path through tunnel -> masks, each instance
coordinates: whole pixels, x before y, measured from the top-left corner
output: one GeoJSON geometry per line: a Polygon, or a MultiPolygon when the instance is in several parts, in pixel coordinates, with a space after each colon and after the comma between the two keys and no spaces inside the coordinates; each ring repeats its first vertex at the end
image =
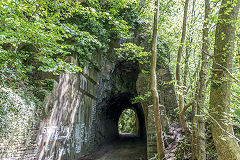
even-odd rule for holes
{"type": "Polygon", "coordinates": [[[136,87],[136,83],[139,71],[138,66],[139,65],[128,62],[123,62],[116,65],[115,69],[111,77],[111,90],[107,98],[105,99],[100,111],[96,114],[99,114],[101,118],[99,124],[104,124],[103,126],[101,125],[101,136],[104,137],[102,143],[101,149],[89,156],[81,159],[82,160],[92,159],[101,160],[138,160],[142,160],[146,159],[146,132],[144,112],[142,106],[139,104],[132,104],[132,100],[137,94],[136,87]],[[136,123],[137,131],[135,134],[125,133],[123,134],[119,133],[119,119],[124,110],[129,109],[135,112],[136,118],[136,123]]]}
{"type": "Polygon", "coordinates": [[[137,133],[134,135],[144,140],[146,137],[145,122],[144,113],[142,109],[141,105],[137,104],[132,104],[131,98],[134,96],[129,93],[123,93],[121,94],[116,96],[111,98],[111,99],[109,102],[109,107],[107,111],[106,110],[107,121],[108,125],[106,125],[107,129],[108,127],[110,132],[109,134],[112,137],[118,138],[118,137],[122,136],[119,132],[119,127],[118,125],[119,119],[124,110],[129,109],[135,111],[136,117],[137,129],[137,133]]]}
{"type": "Polygon", "coordinates": [[[129,93],[122,93],[120,94],[115,96],[110,99],[109,103],[109,107],[106,113],[106,115],[108,118],[109,125],[106,125],[106,129],[109,129],[109,137],[115,137],[109,146],[111,148],[109,152],[108,153],[101,156],[100,156],[99,160],[115,160],[122,159],[126,160],[139,159],[145,159],[146,157],[146,135],[145,122],[144,113],[140,104],[132,104],[130,99],[134,96],[129,93]],[[119,119],[121,115],[126,109],[130,109],[134,111],[136,115],[136,121],[137,133],[119,133],[119,119]]]}
{"type": "Polygon", "coordinates": [[[145,120],[142,108],[139,104],[131,104],[131,98],[134,96],[128,93],[124,93],[117,96],[111,98],[109,102],[107,111],[106,112],[106,117],[105,126],[106,136],[109,141],[106,143],[96,152],[78,160],[145,160],[147,155],[146,154],[146,139],[145,120]],[[119,133],[119,128],[118,124],[120,116],[124,110],[129,109],[134,111],[136,115],[137,131],[135,134],[127,133],[119,133]]]}
{"type": "Polygon", "coordinates": [[[128,61],[123,61],[118,63],[115,67],[114,72],[113,72],[110,80],[111,82],[111,90],[109,95],[106,101],[104,108],[105,112],[104,112],[106,119],[106,125],[105,126],[108,133],[107,132],[108,137],[116,138],[120,136],[118,132],[119,127],[118,126],[118,122],[120,117],[124,110],[128,109],[132,109],[136,114],[138,126],[138,131],[137,136],[141,138],[141,139],[145,139],[146,137],[145,121],[144,112],[142,106],[139,104],[132,104],[132,98],[133,98],[139,94],[137,94],[136,83],[139,72],[139,64],[128,61]]]}

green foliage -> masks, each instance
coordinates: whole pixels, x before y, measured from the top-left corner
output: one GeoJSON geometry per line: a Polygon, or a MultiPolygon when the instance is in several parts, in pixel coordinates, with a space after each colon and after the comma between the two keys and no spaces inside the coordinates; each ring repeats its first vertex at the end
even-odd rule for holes
{"type": "Polygon", "coordinates": [[[30,130],[35,127],[36,127],[37,123],[37,119],[34,117],[38,117],[37,114],[38,113],[36,103],[34,103],[33,99],[29,98],[29,96],[26,96],[24,92],[18,90],[18,93],[17,93],[11,89],[6,87],[0,86],[0,137],[1,145],[3,145],[7,147],[7,153],[10,154],[12,153],[17,145],[16,143],[19,142],[24,142],[26,146],[29,144],[32,135],[33,130],[30,130]]]}
{"type": "MultiPolygon", "coordinates": [[[[51,1],[30,1],[30,3],[21,0],[17,1],[8,0],[4,0],[0,2],[1,9],[3,8],[0,12],[0,20],[2,23],[0,30],[1,35],[0,44],[0,54],[2,58],[0,63],[0,67],[6,67],[11,68],[17,72],[23,72],[25,73],[32,68],[25,63],[31,59],[35,59],[39,61],[45,66],[38,68],[47,71],[52,71],[48,69],[54,66],[57,68],[63,68],[60,66],[67,66],[64,62],[59,60],[55,63],[54,56],[61,55],[66,55],[70,54],[66,49],[70,47],[67,44],[63,43],[65,38],[69,37],[69,35],[64,33],[64,29],[61,22],[66,16],[65,14],[71,12],[67,10],[64,14],[60,10],[65,10],[73,4],[69,2],[54,1],[54,3],[51,1]]],[[[53,72],[56,70],[55,68],[53,72]]]]}
{"type": "Polygon", "coordinates": [[[179,141],[177,145],[177,151],[175,152],[175,156],[177,160],[186,160],[190,158],[189,156],[191,152],[191,148],[190,139],[189,137],[184,137],[180,139],[179,140],[179,141]]]}
{"type": "Polygon", "coordinates": [[[151,97],[151,92],[150,91],[144,94],[145,95],[140,95],[131,99],[132,100],[132,104],[140,103],[147,100],[151,97]]]}
{"type": "Polygon", "coordinates": [[[43,102],[44,102],[46,96],[51,93],[53,89],[56,82],[54,81],[56,80],[50,79],[46,79],[42,80],[34,81],[34,84],[30,85],[32,86],[29,86],[28,90],[34,93],[32,94],[38,99],[43,102]]]}
{"type": "Polygon", "coordinates": [[[137,44],[129,43],[123,43],[125,44],[121,44],[121,48],[119,48],[115,49],[117,54],[119,58],[124,60],[135,61],[133,62],[137,61],[141,64],[145,63],[149,63],[148,58],[148,57],[150,53],[148,52],[143,52],[144,48],[136,45],[137,44]]]}
{"type": "Polygon", "coordinates": [[[136,112],[131,109],[127,109],[123,111],[119,119],[118,123],[118,127],[119,133],[130,133],[137,134],[137,118],[135,113],[136,112]]]}
{"type": "Polygon", "coordinates": [[[131,37],[129,30],[132,27],[128,25],[128,20],[132,25],[133,18],[135,20],[134,13],[128,14],[134,10],[138,2],[134,1],[126,1],[122,0],[116,1],[104,1],[102,5],[97,1],[93,0],[89,0],[83,3],[76,1],[67,1],[57,0],[53,1],[47,0],[45,1],[41,0],[37,1],[33,0],[28,1],[18,0],[4,0],[0,2],[1,9],[0,14],[0,68],[10,68],[19,79],[20,80],[27,81],[26,73],[31,71],[35,67],[44,72],[51,72],[55,74],[59,74],[62,72],[75,73],[83,70],[80,68],[87,63],[93,63],[92,55],[99,52],[103,53],[107,52],[110,40],[127,38],[131,37]],[[77,55],[79,60],[79,64],[73,64],[66,62],[64,57],[72,56],[77,55]],[[35,66],[27,63],[35,59],[41,66],[35,66]]]}
{"type": "Polygon", "coordinates": [[[237,132],[235,133],[240,132],[240,103],[239,98],[240,92],[239,85],[234,83],[232,87],[232,97],[231,106],[232,112],[233,122],[232,122],[235,126],[235,128],[239,131],[235,131],[237,132]]]}

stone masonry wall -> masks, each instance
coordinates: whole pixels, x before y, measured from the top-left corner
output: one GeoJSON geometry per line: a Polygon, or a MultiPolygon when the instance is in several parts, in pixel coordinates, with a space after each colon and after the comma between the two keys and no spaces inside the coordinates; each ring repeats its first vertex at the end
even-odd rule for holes
{"type": "Polygon", "coordinates": [[[36,159],[36,155],[38,148],[36,142],[36,138],[38,130],[34,130],[33,129],[31,138],[27,140],[28,142],[26,143],[26,140],[23,140],[17,141],[13,144],[10,144],[10,146],[5,146],[2,144],[0,144],[0,160],[31,160],[36,159]],[[11,149],[9,148],[11,145],[11,149]]]}
{"type": "MultiPolygon", "coordinates": [[[[172,83],[168,83],[172,81],[172,76],[168,67],[162,65],[157,71],[158,88],[160,91],[160,104],[161,120],[164,132],[167,132],[169,121],[167,117],[167,115],[173,114],[174,109],[177,108],[177,101],[174,87],[172,83]]],[[[146,101],[141,102],[144,112],[146,116],[145,115],[147,138],[147,157],[150,158],[154,157],[154,156],[157,152],[156,139],[156,135],[154,117],[154,112],[153,110],[151,97],[144,100],[146,101]]],[[[143,95],[149,91],[150,91],[150,78],[148,74],[139,73],[137,81],[137,90],[139,95],[143,95]]]]}
{"type": "MultiPolygon", "coordinates": [[[[94,139],[95,135],[95,121],[97,97],[97,91],[99,74],[97,69],[91,68],[86,66],[82,73],[76,74],[65,74],[61,75],[59,83],[56,87],[52,97],[49,98],[49,103],[46,104],[51,106],[46,108],[52,108],[51,114],[42,121],[40,127],[38,138],[38,142],[39,148],[37,157],[40,159],[76,159],[86,154],[94,148],[95,143],[94,139]]],[[[75,62],[75,59],[71,60],[75,62]]]]}

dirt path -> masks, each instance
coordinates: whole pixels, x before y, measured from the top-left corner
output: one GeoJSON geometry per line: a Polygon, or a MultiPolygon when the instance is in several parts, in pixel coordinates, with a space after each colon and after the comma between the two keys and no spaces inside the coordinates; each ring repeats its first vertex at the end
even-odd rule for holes
{"type": "Polygon", "coordinates": [[[146,160],[146,146],[145,141],[133,135],[125,134],[123,135],[121,135],[119,139],[115,141],[111,144],[106,146],[99,151],[92,155],[87,156],[79,159],[80,160],[146,160]]]}
{"type": "MultiPolygon", "coordinates": [[[[133,135],[129,134],[123,134],[119,139],[115,141],[111,144],[105,146],[100,150],[91,155],[89,155],[85,157],[80,158],[79,160],[146,160],[146,142],[143,140],[133,135]]],[[[166,152],[165,159],[168,160],[176,160],[175,153],[177,149],[177,146],[179,142],[183,137],[183,131],[179,123],[174,123],[169,126],[169,131],[168,135],[165,136],[166,140],[166,147],[165,154],[166,152]]]]}

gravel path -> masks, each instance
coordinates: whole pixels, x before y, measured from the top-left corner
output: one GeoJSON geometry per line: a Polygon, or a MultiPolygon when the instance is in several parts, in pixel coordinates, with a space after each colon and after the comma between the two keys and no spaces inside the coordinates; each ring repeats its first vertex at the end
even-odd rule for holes
{"type": "Polygon", "coordinates": [[[99,151],[93,154],[79,159],[80,160],[146,160],[146,145],[145,141],[133,135],[127,134],[122,134],[119,139],[118,139],[111,144],[105,146],[99,151]]]}

